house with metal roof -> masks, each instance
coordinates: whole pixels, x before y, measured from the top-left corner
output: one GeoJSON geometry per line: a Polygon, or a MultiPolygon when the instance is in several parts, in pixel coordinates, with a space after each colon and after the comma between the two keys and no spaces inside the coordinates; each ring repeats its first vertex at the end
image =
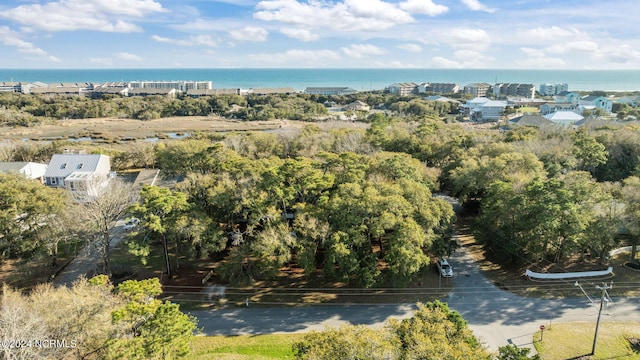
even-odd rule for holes
{"type": "Polygon", "coordinates": [[[582,106],[592,106],[596,108],[602,109],[608,113],[612,113],[612,109],[613,101],[603,96],[590,95],[580,98],[579,103],[582,106]]]}
{"type": "Polygon", "coordinates": [[[509,120],[510,125],[526,126],[537,127],[542,127],[555,125],[556,124],[543,116],[538,114],[523,114],[525,115],[518,116],[509,120]]]}
{"type": "Polygon", "coordinates": [[[55,154],[51,159],[44,176],[46,185],[51,187],[64,188],[70,191],[78,201],[85,201],[99,195],[102,190],[106,188],[111,178],[110,160],[109,156],[98,154],[55,154]]]}
{"type": "Polygon", "coordinates": [[[569,127],[575,124],[584,119],[584,117],[572,111],[558,111],[553,113],[545,115],[544,117],[549,120],[556,124],[561,125],[565,127],[569,127]]]}
{"type": "Polygon", "coordinates": [[[0,173],[18,173],[30,179],[37,179],[42,182],[44,182],[44,178],[47,168],[47,164],[43,164],[31,162],[0,162],[0,173]]]}

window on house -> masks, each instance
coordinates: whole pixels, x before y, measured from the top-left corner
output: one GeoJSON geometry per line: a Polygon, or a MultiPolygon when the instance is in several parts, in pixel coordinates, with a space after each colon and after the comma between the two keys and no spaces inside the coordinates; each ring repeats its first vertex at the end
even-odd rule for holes
{"type": "Polygon", "coordinates": [[[56,178],[50,178],[50,182],[53,186],[54,185],[58,182],[56,182],[56,178]]]}
{"type": "Polygon", "coordinates": [[[83,167],[83,163],[81,163],[77,165],[77,169],[82,169],[83,167]]]}
{"type": "Polygon", "coordinates": [[[65,163],[63,163],[60,167],[61,169],[65,169],[67,164],[65,163]]]}

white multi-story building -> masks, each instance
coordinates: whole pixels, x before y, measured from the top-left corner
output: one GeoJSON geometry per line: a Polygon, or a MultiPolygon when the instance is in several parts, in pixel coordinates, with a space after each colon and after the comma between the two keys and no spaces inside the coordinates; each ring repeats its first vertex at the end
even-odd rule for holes
{"type": "Polygon", "coordinates": [[[568,92],[569,87],[567,83],[544,83],[546,84],[541,84],[539,88],[539,93],[544,96],[550,96],[559,94],[563,92],[568,92]]]}
{"type": "Polygon", "coordinates": [[[178,91],[185,92],[189,90],[201,90],[212,89],[212,81],[133,81],[128,84],[128,88],[135,89],[174,89],[178,91]]]}

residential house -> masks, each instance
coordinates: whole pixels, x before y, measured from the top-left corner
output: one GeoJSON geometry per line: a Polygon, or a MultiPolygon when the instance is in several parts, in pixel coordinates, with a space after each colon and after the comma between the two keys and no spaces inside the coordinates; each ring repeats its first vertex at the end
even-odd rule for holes
{"type": "Polygon", "coordinates": [[[162,96],[170,98],[175,98],[178,92],[175,88],[128,88],[128,96],[162,96]]]}
{"type": "Polygon", "coordinates": [[[239,87],[234,89],[192,89],[188,90],[186,94],[191,97],[195,98],[207,96],[222,95],[240,95],[240,91],[239,87]]]}
{"type": "Polygon", "coordinates": [[[482,107],[483,104],[487,102],[492,101],[491,100],[485,97],[477,97],[475,98],[467,101],[463,106],[466,112],[468,113],[472,111],[481,111],[482,107]]]}
{"type": "Polygon", "coordinates": [[[369,111],[371,107],[367,104],[359,100],[358,100],[344,106],[344,110],[357,111],[369,111]]]}
{"type": "Polygon", "coordinates": [[[110,159],[108,156],[99,154],[55,154],[51,159],[44,176],[46,186],[68,189],[78,201],[86,201],[99,195],[102,190],[106,188],[112,176],[110,165],[110,159]]]}
{"type": "Polygon", "coordinates": [[[557,95],[563,92],[568,92],[569,87],[567,83],[544,83],[546,84],[541,84],[539,88],[539,93],[543,96],[548,96],[557,95]]]}
{"type": "Polygon", "coordinates": [[[489,101],[482,104],[480,112],[480,116],[477,120],[488,121],[497,121],[504,115],[504,111],[508,104],[504,101],[489,101]]]}
{"type": "Polygon", "coordinates": [[[20,92],[24,91],[22,89],[24,84],[20,82],[0,82],[0,92],[20,92]]]}
{"type": "Polygon", "coordinates": [[[78,87],[63,87],[33,87],[30,89],[30,93],[35,95],[48,96],[82,96],[87,91],[83,91],[83,89],[78,87]]]}
{"type": "Polygon", "coordinates": [[[428,96],[423,99],[430,101],[447,102],[452,102],[458,104],[460,104],[460,101],[443,96],[437,95],[431,95],[433,96],[428,96]]]}
{"type": "Polygon", "coordinates": [[[44,183],[44,179],[47,168],[47,164],[43,164],[31,162],[0,162],[0,173],[18,173],[30,179],[36,179],[43,183],[44,183]]]}
{"type": "Polygon", "coordinates": [[[548,126],[555,125],[555,123],[541,115],[537,114],[526,114],[514,118],[509,120],[509,123],[512,125],[524,126],[539,127],[543,127],[548,126]]]}
{"type": "Polygon", "coordinates": [[[352,88],[348,87],[307,87],[304,91],[305,94],[320,95],[328,96],[331,95],[336,95],[340,96],[345,95],[351,95],[357,93],[358,91],[352,88]]]}
{"type": "Polygon", "coordinates": [[[415,94],[418,92],[418,84],[411,82],[401,82],[392,84],[387,87],[388,92],[395,95],[404,96],[415,94]]]}
{"type": "Polygon", "coordinates": [[[617,103],[623,104],[627,104],[633,107],[640,105],[640,96],[623,96],[614,100],[617,103]]]}
{"type": "Polygon", "coordinates": [[[554,101],[557,103],[567,103],[578,104],[580,100],[580,94],[576,92],[574,92],[564,91],[554,96],[554,101]]]}
{"type": "Polygon", "coordinates": [[[248,90],[247,94],[258,95],[258,96],[275,95],[279,94],[290,95],[295,94],[297,93],[295,89],[288,87],[286,88],[253,88],[248,90]]]}
{"type": "Polygon", "coordinates": [[[491,85],[487,83],[473,83],[464,86],[463,91],[464,94],[469,94],[475,97],[484,97],[488,94],[491,87],[491,85]]]}
{"type": "Polygon", "coordinates": [[[106,95],[117,95],[125,97],[129,95],[129,87],[114,87],[104,86],[100,86],[95,88],[91,93],[91,98],[100,98],[106,95]]]}
{"type": "Polygon", "coordinates": [[[603,96],[590,95],[580,98],[579,104],[583,106],[592,106],[596,108],[606,111],[609,115],[612,111],[612,107],[613,101],[603,96]]]}
{"type": "Polygon", "coordinates": [[[574,103],[561,103],[547,103],[540,106],[540,112],[542,115],[546,115],[554,113],[560,111],[572,111],[577,113],[581,113],[578,104],[574,103]]]}
{"type": "Polygon", "coordinates": [[[560,125],[564,127],[569,127],[574,125],[580,121],[584,119],[584,117],[572,111],[559,111],[552,113],[543,116],[548,120],[549,120],[556,124],[560,125]]]}

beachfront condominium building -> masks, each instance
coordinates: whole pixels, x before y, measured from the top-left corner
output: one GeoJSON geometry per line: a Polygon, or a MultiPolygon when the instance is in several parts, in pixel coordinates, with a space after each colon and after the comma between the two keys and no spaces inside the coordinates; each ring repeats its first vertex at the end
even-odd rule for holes
{"type": "Polygon", "coordinates": [[[326,95],[324,96],[333,95],[350,95],[354,94],[358,92],[357,90],[349,87],[307,87],[304,91],[305,94],[320,95],[326,95]]]}
{"type": "Polygon", "coordinates": [[[388,92],[395,95],[404,96],[412,95],[417,93],[419,85],[415,83],[411,82],[401,82],[392,84],[387,87],[388,92]]]}
{"type": "Polygon", "coordinates": [[[492,92],[495,98],[513,97],[517,97],[531,99],[535,98],[535,92],[536,90],[534,84],[508,83],[497,83],[492,86],[492,92]]]}
{"type": "Polygon", "coordinates": [[[133,81],[128,84],[128,88],[135,89],[174,89],[183,92],[196,89],[199,90],[212,89],[212,81],[133,81]]]}
{"type": "Polygon", "coordinates": [[[473,96],[474,98],[479,97],[486,97],[491,87],[491,85],[487,83],[473,83],[464,86],[463,91],[464,94],[469,94],[473,96]]]}
{"type": "Polygon", "coordinates": [[[460,89],[459,85],[452,83],[421,83],[418,87],[418,93],[435,93],[452,94],[459,93],[460,89]]]}
{"type": "Polygon", "coordinates": [[[568,92],[569,87],[567,83],[544,83],[546,84],[541,84],[539,88],[539,93],[543,96],[551,96],[559,94],[563,92],[568,92]]]}

